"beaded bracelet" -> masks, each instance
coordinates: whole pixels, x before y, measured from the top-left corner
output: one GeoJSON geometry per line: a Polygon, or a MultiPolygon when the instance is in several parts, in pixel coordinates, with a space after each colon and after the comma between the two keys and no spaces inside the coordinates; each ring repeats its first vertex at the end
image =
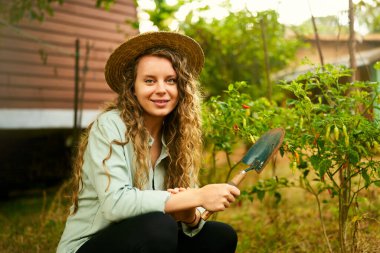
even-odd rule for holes
{"type": "Polygon", "coordinates": [[[196,227],[198,225],[199,221],[200,214],[198,210],[196,209],[194,216],[194,217],[193,221],[189,222],[190,223],[184,222],[187,226],[192,227],[196,227]]]}

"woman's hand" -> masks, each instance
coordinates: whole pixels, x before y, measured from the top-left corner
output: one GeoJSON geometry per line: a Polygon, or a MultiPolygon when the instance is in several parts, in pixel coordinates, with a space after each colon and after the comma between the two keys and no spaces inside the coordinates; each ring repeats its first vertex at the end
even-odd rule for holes
{"type": "Polygon", "coordinates": [[[237,187],[227,184],[210,184],[200,188],[195,189],[193,188],[181,188],[167,189],[171,193],[171,197],[167,201],[165,205],[165,212],[172,214],[175,219],[183,221],[189,223],[195,216],[195,208],[201,206],[207,210],[215,212],[218,211],[222,211],[229,207],[232,202],[234,202],[236,197],[240,195],[240,191],[237,187]]]}
{"type": "MultiPolygon", "coordinates": [[[[196,216],[196,208],[194,207],[192,208],[187,209],[180,211],[178,211],[170,213],[171,216],[177,221],[181,221],[187,223],[191,223],[195,220],[196,216]]],[[[168,189],[167,191],[171,193],[173,195],[182,192],[186,191],[188,189],[184,188],[180,187],[181,188],[168,189]]]]}
{"type": "Polygon", "coordinates": [[[201,202],[201,206],[205,208],[206,210],[215,212],[218,211],[222,211],[229,207],[232,202],[234,202],[236,197],[240,195],[240,191],[237,187],[227,184],[209,184],[199,189],[200,200],[201,202]]]}

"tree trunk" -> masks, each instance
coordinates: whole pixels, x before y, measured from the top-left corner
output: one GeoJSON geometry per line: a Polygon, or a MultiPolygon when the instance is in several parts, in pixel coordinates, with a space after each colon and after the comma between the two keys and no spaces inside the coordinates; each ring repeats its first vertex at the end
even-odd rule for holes
{"type": "Polygon", "coordinates": [[[314,33],[317,47],[320,60],[320,63],[323,68],[324,65],[324,59],[320,43],[319,35],[315,21],[315,19],[313,15],[311,17],[313,28],[314,33]]]}
{"type": "Polygon", "coordinates": [[[269,60],[267,44],[266,31],[266,21],[264,16],[260,21],[261,31],[263,45],[264,57],[265,77],[266,81],[267,93],[267,97],[270,102],[272,98],[272,86],[270,78],[270,71],[269,60]]]}
{"type": "Polygon", "coordinates": [[[356,70],[357,70],[356,60],[355,56],[356,48],[356,43],[354,25],[354,17],[355,9],[352,0],[349,0],[349,37],[348,46],[349,54],[350,68],[351,68],[353,72],[352,73],[351,81],[353,81],[357,80],[356,70]]]}

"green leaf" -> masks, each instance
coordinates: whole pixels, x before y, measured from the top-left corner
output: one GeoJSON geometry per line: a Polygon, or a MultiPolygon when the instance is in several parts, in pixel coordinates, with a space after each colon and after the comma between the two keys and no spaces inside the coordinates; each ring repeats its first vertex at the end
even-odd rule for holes
{"type": "Polygon", "coordinates": [[[361,173],[362,176],[365,181],[365,185],[366,189],[371,183],[371,181],[370,177],[364,169],[361,173]]]}
{"type": "Polygon", "coordinates": [[[265,195],[265,191],[257,190],[257,196],[260,201],[262,201],[265,195]]]}
{"type": "Polygon", "coordinates": [[[310,161],[313,167],[316,168],[319,166],[320,160],[321,160],[319,156],[314,155],[310,157],[310,161]]]}
{"type": "Polygon", "coordinates": [[[310,161],[313,167],[317,169],[319,173],[320,178],[324,177],[323,176],[326,172],[331,166],[331,164],[332,164],[330,159],[322,159],[321,157],[314,155],[310,157],[310,161]]]}
{"type": "Polygon", "coordinates": [[[355,164],[359,162],[360,161],[360,157],[358,153],[359,152],[357,152],[354,150],[350,149],[348,153],[348,157],[351,164],[355,164]]]}
{"type": "Polygon", "coordinates": [[[319,164],[319,173],[320,177],[324,177],[323,176],[326,172],[331,166],[332,163],[331,160],[327,159],[322,160],[319,164]]]}

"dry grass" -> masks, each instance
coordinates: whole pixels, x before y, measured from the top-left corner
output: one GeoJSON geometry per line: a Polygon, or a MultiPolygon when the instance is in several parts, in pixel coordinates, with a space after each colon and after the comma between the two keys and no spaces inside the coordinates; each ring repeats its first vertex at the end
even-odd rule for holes
{"type": "MultiPolygon", "coordinates": [[[[283,199],[277,206],[274,202],[274,197],[268,196],[261,202],[256,199],[252,202],[248,200],[243,201],[226,211],[217,215],[216,219],[228,222],[238,230],[239,236],[238,253],[255,252],[255,253],[274,252],[282,253],[289,252],[310,252],[315,253],[329,252],[324,236],[318,213],[317,202],[311,194],[300,188],[294,187],[280,190],[283,199]]],[[[353,208],[352,221],[349,225],[349,229],[353,229],[356,220],[356,231],[354,243],[350,248],[348,252],[367,253],[380,253],[380,200],[379,195],[380,189],[373,187],[367,191],[363,191],[358,198],[357,207],[353,208]]],[[[337,197],[332,198],[328,193],[319,195],[322,205],[323,217],[330,243],[334,252],[339,252],[338,229],[338,201],[337,197]]],[[[275,176],[284,177],[297,182],[299,175],[289,169],[289,160],[278,155],[273,167],[269,166],[259,175],[253,172],[242,182],[241,189],[248,189],[259,180],[275,176]]],[[[236,155],[232,156],[232,160],[237,161],[246,152],[242,148],[236,155]]],[[[223,154],[218,154],[217,159],[218,165],[223,166],[225,159],[223,154]]],[[[347,241],[353,241],[349,237],[347,241]]]]}
{"type": "MultiPolygon", "coordinates": [[[[255,201],[246,201],[240,206],[219,214],[217,219],[231,223],[239,231],[239,243],[237,252],[241,253],[250,252],[276,252],[280,253],[291,252],[328,252],[328,248],[325,242],[320,222],[318,216],[316,203],[312,197],[302,192],[295,192],[294,188],[283,192],[284,196],[283,201],[277,206],[273,204],[273,200],[269,198],[265,198],[263,202],[255,201]]],[[[357,247],[355,252],[365,252],[372,253],[379,252],[380,242],[380,214],[378,210],[380,203],[377,203],[377,210],[370,213],[368,209],[366,213],[368,217],[360,221],[360,225],[357,236],[357,247]]],[[[337,210],[326,205],[324,207],[324,216],[328,235],[334,252],[338,252],[338,227],[337,210]]]]}
{"type": "MultiPolygon", "coordinates": [[[[256,200],[252,202],[248,200],[243,200],[226,211],[214,216],[217,220],[228,222],[237,229],[239,238],[237,253],[247,253],[251,252],[260,253],[269,252],[288,253],[306,252],[311,253],[328,252],[318,216],[316,202],[312,196],[299,188],[290,188],[281,190],[282,198],[281,204],[275,205],[271,196],[266,196],[262,202],[256,200]]],[[[54,252],[63,229],[67,210],[67,200],[63,197],[67,194],[68,188],[65,184],[60,187],[42,191],[37,191],[24,197],[16,197],[10,200],[1,202],[0,209],[0,253],[21,253],[25,252],[48,253],[54,252]]],[[[380,208],[379,189],[372,189],[362,194],[359,200],[360,212],[356,218],[358,227],[354,252],[367,253],[379,252],[380,244],[380,208]]],[[[334,202],[338,200],[327,195],[321,198],[327,202],[322,206],[327,232],[334,251],[338,252],[338,241],[337,208],[334,202]]],[[[271,177],[273,172],[269,167],[261,175],[251,174],[244,182],[243,188],[251,185],[261,178],[271,177]]],[[[294,179],[298,176],[292,174],[286,166],[287,161],[279,159],[276,174],[294,179]]]]}
{"type": "Polygon", "coordinates": [[[67,185],[63,184],[58,188],[54,188],[46,190],[38,190],[26,193],[20,196],[15,196],[10,200],[2,202],[0,208],[0,252],[5,253],[27,253],[31,252],[40,253],[50,253],[55,251],[64,226],[67,212],[67,201],[64,196],[66,196],[67,185]]]}

